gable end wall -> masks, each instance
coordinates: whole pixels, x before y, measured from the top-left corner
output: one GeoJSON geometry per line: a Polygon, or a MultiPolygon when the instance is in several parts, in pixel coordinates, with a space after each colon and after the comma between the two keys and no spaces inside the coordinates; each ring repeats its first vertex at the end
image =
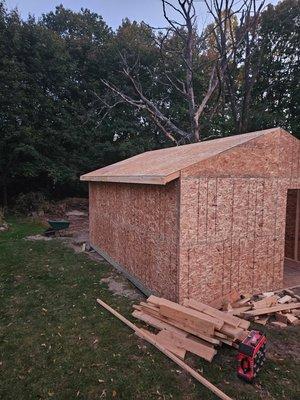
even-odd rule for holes
{"type": "Polygon", "coordinates": [[[180,244],[179,299],[181,303],[185,297],[205,301],[211,301],[223,296],[236,289],[239,293],[255,293],[282,287],[285,234],[287,188],[300,188],[299,169],[300,141],[280,132],[275,139],[269,140],[267,135],[209,160],[182,172],[181,183],[180,244]],[[257,163],[253,158],[253,154],[258,154],[257,163]]]}

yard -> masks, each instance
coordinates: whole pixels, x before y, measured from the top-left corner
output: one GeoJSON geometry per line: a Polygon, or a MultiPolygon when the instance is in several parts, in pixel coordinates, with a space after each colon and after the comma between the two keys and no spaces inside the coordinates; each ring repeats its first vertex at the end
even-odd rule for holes
{"type": "MultiPolygon", "coordinates": [[[[39,222],[14,218],[9,220],[11,228],[8,232],[0,233],[0,307],[1,311],[0,334],[0,399],[43,399],[150,399],[215,399],[214,395],[194,381],[158,351],[137,338],[128,328],[97,305],[95,300],[98,296],[129,318],[134,301],[122,296],[115,296],[100,279],[117,275],[108,264],[92,260],[85,254],[77,254],[61,241],[24,241],[25,236],[41,233],[44,228],[39,222]]],[[[187,362],[226,393],[237,399],[282,399],[295,400],[300,398],[300,327],[290,327],[284,330],[265,328],[269,342],[268,359],[255,385],[244,384],[235,376],[235,351],[223,347],[211,364],[198,358],[189,356],[187,362]]]]}

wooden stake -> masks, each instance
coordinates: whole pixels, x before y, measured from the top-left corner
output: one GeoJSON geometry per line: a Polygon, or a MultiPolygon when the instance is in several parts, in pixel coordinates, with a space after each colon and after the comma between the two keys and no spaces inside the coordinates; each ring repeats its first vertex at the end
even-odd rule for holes
{"type": "Polygon", "coordinates": [[[134,331],[138,336],[152,344],[154,346],[173,361],[192,376],[199,382],[205,386],[215,394],[222,400],[234,400],[228,396],[223,392],[207,380],[201,375],[172,353],[166,349],[147,333],[141,329],[136,326],[100,299],[97,299],[97,303],[99,304],[111,313],[134,331]]]}

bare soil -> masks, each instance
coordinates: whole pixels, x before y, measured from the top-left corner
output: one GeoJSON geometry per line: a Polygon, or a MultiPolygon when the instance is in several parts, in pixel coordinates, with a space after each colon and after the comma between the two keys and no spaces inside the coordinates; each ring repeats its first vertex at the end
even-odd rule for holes
{"type": "MultiPolygon", "coordinates": [[[[72,248],[76,253],[85,252],[92,260],[106,263],[106,260],[95,251],[93,249],[86,251],[85,246],[89,249],[89,218],[88,199],[76,198],[71,198],[59,203],[58,202],[57,213],[53,212],[46,214],[43,218],[43,224],[48,225],[46,220],[53,219],[64,219],[69,221],[70,225],[68,229],[60,234],[63,236],[57,238],[63,241],[67,246],[72,248]]],[[[110,276],[102,279],[101,282],[107,284],[108,289],[116,296],[122,296],[132,300],[141,300],[143,296],[140,291],[133,286],[125,277],[113,269],[110,276]]],[[[36,235],[25,238],[28,240],[52,240],[41,235],[36,235]]]]}

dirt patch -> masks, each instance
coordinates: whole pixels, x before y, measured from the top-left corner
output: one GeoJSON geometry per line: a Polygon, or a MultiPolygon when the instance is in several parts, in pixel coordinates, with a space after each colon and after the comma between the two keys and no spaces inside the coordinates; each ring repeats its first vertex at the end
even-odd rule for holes
{"type": "MultiPolygon", "coordinates": [[[[60,240],[67,246],[73,249],[77,253],[83,253],[93,260],[102,263],[107,263],[106,260],[89,246],[89,224],[88,203],[88,199],[75,199],[69,199],[58,203],[57,214],[55,212],[49,213],[43,216],[43,222],[47,224],[47,220],[64,219],[70,222],[69,228],[61,233],[61,237],[57,236],[55,238],[60,240]]],[[[141,300],[143,297],[141,293],[124,277],[113,270],[110,276],[101,280],[101,282],[107,284],[108,288],[114,295],[126,297],[131,300],[141,300]]],[[[41,235],[36,235],[25,238],[28,240],[50,240],[53,238],[47,238],[41,235]]]]}
{"type": "Polygon", "coordinates": [[[272,339],[268,344],[268,358],[272,360],[284,360],[288,356],[297,361],[300,361],[300,343],[298,339],[297,332],[299,326],[294,327],[289,327],[284,329],[280,328],[272,327],[272,331],[278,333],[278,337],[272,339]],[[288,336],[288,340],[285,339],[284,335],[288,336]]]}
{"type": "Polygon", "coordinates": [[[66,215],[69,217],[74,217],[72,216],[81,217],[86,217],[88,216],[87,212],[85,212],[78,210],[74,210],[72,211],[66,212],[66,215]]]}
{"type": "Polygon", "coordinates": [[[28,236],[25,238],[24,237],[25,240],[34,241],[49,241],[53,239],[51,237],[47,237],[40,234],[36,235],[28,236]]]}
{"type": "Polygon", "coordinates": [[[120,276],[109,276],[111,277],[101,279],[101,283],[104,283],[108,285],[108,288],[114,295],[127,297],[128,298],[132,300],[137,300],[142,298],[142,295],[134,287],[130,288],[128,281],[124,278],[120,276]]]}

